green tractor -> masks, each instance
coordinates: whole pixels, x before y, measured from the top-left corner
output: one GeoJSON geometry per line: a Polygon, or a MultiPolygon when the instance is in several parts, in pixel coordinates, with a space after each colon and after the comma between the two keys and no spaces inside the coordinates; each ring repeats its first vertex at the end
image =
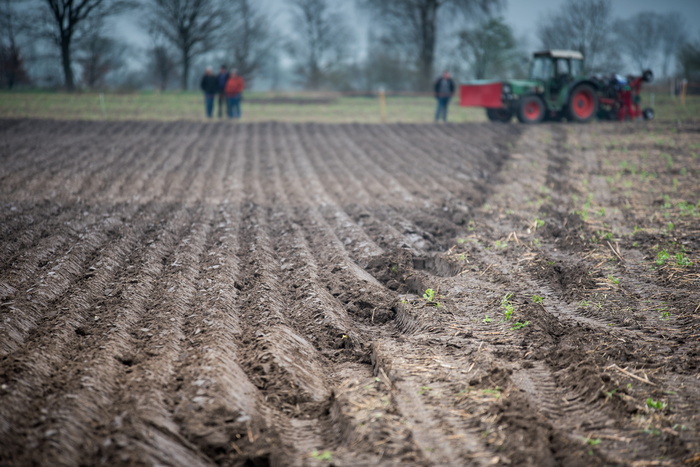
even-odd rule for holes
{"type": "Polygon", "coordinates": [[[520,122],[529,124],[538,123],[544,120],[559,120],[563,118],[576,122],[587,122],[596,117],[600,107],[599,95],[600,83],[584,75],[584,57],[580,52],[565,50],[550,50],[535,53],[531,64],[529,80],[483,81],[473,81],[460,86],[460,105],[472,107],[484,107],[489,120],[499,122],[509,122],[514,114],[520,122]]]}

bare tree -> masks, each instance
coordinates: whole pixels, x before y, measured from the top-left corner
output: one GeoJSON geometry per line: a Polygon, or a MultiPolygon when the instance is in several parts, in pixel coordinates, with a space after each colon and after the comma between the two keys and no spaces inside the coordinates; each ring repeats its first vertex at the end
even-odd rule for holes
{"type": "Polygon", "coordinates": [[[518,58],[517,44],[511,28],[500,18],[492,18],[483,22],[473,29],[465,30],[459,33],[460,41],[459,48],[466,61],[470,64],[475,79],[482,79],[507,74],[511,67],[518,58]]]}
{"type": "Polygon", "coordinates": [[[227,54],[231,54],[233,61],[232,65],[238,72],[242,76],[250,83],[255,75],[264,65],[273,47],[276,43],[276,39],[269,27],[270,22],[268,17],[259,11],[255,4],[249,0],[232,0],[232,22],[226,27],[227,31],[224,33],[228,47],[227,54]]]}
{"type": "Polygon", "coordinates": [[[166,90],[169,82],[171,82],[176,65],[175,60],[171,57],[171,52],[168,47],[162,44],[156,44],[149,49],[149,72],[151,73],[155,80],[156,85],[161,92],[166,90]]]}
{"type": "Polygon", "coordinates": [[[615,36],[618,38],[616,42],[620,48],[634,63],[639,71],[650,68],[655,59],[660,47],[660,16],[653,12],[641,12],[629,18],[616,20],[614,26],[615,36]]]}
{"type": "Polygon", "coordinates": [[[25,0],[3,0],[0,4],[0,78],[5,86],[11,89],[18,83],[25,83],[29,81],[20,51],[19,38],[27,33],[30,27],[30,23],[26,20],[26,15],[21,15],[17,8],[27,3],[25,0]]]}
{"type": "Polygon", "coordinates": [[[342,17],[339,13],[330,11],[326,0],[293,0],[294,9],[293,13],[295,23],[299,26],[294,31],[294,35],[287,45],[287,49],[296,60],[297,64],[295,72],[301,79],[303,86],[307,89],[319,89],[324,82],[325,78],[341,65],[347,54],[347,45],[350,41],[351,35],[350,30],[346,27],[342,17]]]}
{"type": "Polygon", "coordinates": [[[212,48],[215,44],[222,27],[226,24],[228,16],[225,8],[220,1],[214,0],[148,0],[147,6],[146,21],[149,31],[153,34],[160,34],[179,52],[181,69],[181,86],[183,90],[187,90],[191,64],[194,58],[212,48]]]}
{"type": "Polygon", "coordinates": [[[378,18],[383,22],[389,36],[394,42],[407,45],[413,53],[417,68],[419,81],[418,86],[422,89],[429,87],[434,77],[434,68],[439,29],[444,24],[451,18],[468,18],[475,15],[491,13],[500,7],[502,0],[384,0],[380,2],[369,0],[364,0],[364,4],[378,13],[378,18]],[[441,22],[439,16],[440,12],[445,13],[441,22]]]}
{"type": "Polygon", "coordinates": [[[578,50],[584,55],[588,69],[592,71],[599,71],[609,66],[610,58],[607,54],[613,50],[610,39],[612,9],[610,0],[568,0],[562,6],[559,11],[540,19],[537,29],[537,34],[543,48],[548,49],[560,48],[578,50]]]}
{"type": "Polygon", "coordinates": [[[684,45],[683,45],[678,53],[678,60],[682,70],[683,76],[688,79],[695,80],[700,80],[700,40],[696,40],[695,42],[688,42],[684,45]]]}
{"type": "Polygon", "coordinates": [[[43,15],[45,28],[44,32],[60,49],[62,66],[64,75],[64,84],[67,90],[71,91],[75,89],[75,81],[72,67],[73,57],[72,59],[74,41],[81,32],[81,28],[87,19],[94,17],[102,18],[119,13],[125,9],[133,6],[134,2],[130,0],[39,0],[48,8],[43,11],[47,13],[43,15]]]}
{"type": "Polygon", "coordinates": [[[689,35],[684,17],[679,12],[670,12],[661,16],[659,24],[659,33],[660,47],[662,58],[662,76],[669,77],[669,66],[672,60],[677,56],[683,45],[687,43],[689,35]]]}

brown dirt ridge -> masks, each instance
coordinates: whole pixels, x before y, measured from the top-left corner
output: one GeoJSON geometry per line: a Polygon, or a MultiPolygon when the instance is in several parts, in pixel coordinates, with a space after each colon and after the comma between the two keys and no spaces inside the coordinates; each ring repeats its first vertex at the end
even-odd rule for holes
{"type": "Polygon", "coordinates": [[[96,122],[0,119],[0,465],[346,466],[395,465],[440,466],[659,466],[700,465],[700,174],[700,122],[528,126],[489,124],[328,124],[196,122],[96,122]]]}

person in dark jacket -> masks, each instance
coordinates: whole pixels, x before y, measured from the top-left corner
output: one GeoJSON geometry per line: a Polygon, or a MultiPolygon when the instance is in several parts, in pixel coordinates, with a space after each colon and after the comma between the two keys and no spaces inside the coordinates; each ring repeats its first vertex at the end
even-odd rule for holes
{"type": "Polygon", "coordinates": [[[223,113],[223,109],[227,102],[225,92],[225,86],[229,76],[226,65],[221,65],[218,76],[217,76],[219,88],[218,95],[218,117],[222,119],[223,113]]]}
{"type": "Polygon", "coordinates": [[[437,79],[434,85],[434,94],[437,101],[437,108],[435,116],[435,121],[437,122],[441,119],[446,122],[449,102],[455,91],[455,85],[448,71],[444,71],[441,77],[437,79]]]}
{"type": "Polygon", "coordinates": [[[205,101],[205,111],[208,118],[212,117],[215,96],[219,93],[218,77],[213,74],[213,70],[211,66],[208,66],[201,80],[200,87],[204,93],[205,101]]]}

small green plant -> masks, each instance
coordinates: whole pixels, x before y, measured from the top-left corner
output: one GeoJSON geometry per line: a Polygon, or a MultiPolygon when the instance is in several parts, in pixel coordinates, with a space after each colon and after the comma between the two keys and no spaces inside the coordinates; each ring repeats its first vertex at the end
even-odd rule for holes
{"type": "Polygon", "coordinates": [[[535,294],[535,295],[532,296],[532,299],[534,303],[539,303],[537,304],[543,303],[544,298],[541,296],[535,294]]]}
{"type": "Polygon", "coordinates": [[[692,261],[688,258],[681,252],[677,252],[679,253],[676,253],[676,264],[679,266],[684,267],[693,265],[692,261]]]}
{"type": "Polygon", "coordinates": [[[511,327],[510,329],[513,330],[518,330],[523,328],[524,327],[529,325],[530,323],[530,321],[526,321],[523,323],[519,322],[515,322],[511,327]]]}
{"type": "Polygon", "coordinates": [[[664,265],[667,260],[670,259],[670,255],[667,250],[662,250],[657,253],[655,261],[656,265],[660,266],[664,265]]]}
{"type": "Polygon", "coordinates": [[[504,249],[508,247],[508,242],[506,241],[496,240],[494,243],[494,247],[498,249],[504,249]]]}
{"type": "Polygon", "coordinates": [[[505,318],[506,320],[510,320],[514,311],[514,307],[510,300],[513,294],[511,293],[507,293],[501,300],[501,306],[504,310],[505,318]]]}
{"type": "Polygon", "coordinates": [[[495,397],[496,399],[500,398],[501,392],[501,387],[497,387],[493,389],[485,389],[481,390],[481,393],[485,395],[489,395],[495,397]]]}
{"type": "Polygon", "coordinates": [[[535,218],[533,225],[534,225],[535,229],[536,230],[544,226],[545,225],[545,221],[538,218],[535,218]]]}
{"type": "Polygon", "coordinates": [[[615,284],[619,284],[620,283],[619,279],[615,278],[613,275],[609,275],[607,276],[608,280],[609,280],[615,284]]]}
{"type": "Polygon", "coordinates": [[[652,408],[658,410],[663,410],[667,407],[667,403],[666,403],[662,401],[657,401],[653,400],[651,397],[647,399],[646,403],[647,407],[652,408]]]}
{"type": "Polygon", "coordinates": [[[596,446],[600,444],[601,443],[601,439],[592,438],[588,438],[587,437],[586,442],[589,446],[596,446]]]}
{"type": "Polygon", "coordinates": [[[661,314],[661,319],[666,321],[670,320],[671,314],[669,311],[662,311],[661,314]]]}
{"type": "Polygon", "coordinates": [[[434,289],[430,288],[428,288],[423,295],[423,298],[427,301],[429,305],[436,306],[434,307],[439,308],[442,306],[441,303],[436,300],[437,296],[437,295],[434,289]]]}
{"type": "Polygon", "coordinates": [[[315,449],[310,453],[310,457],[316,460],[318,460],[326,462],[331,462],[332,460],[332,454],[331,452],[326,450],[327,451],[320,452],[316,449],[315,449]]]}
{"type": "Polygon", "coordinates": [[[592,304],[588,301],[586,300],[582,300],[579,302],[579,306],[585,308],[591,305],[592,304]]]}
{"type": "Polygon", "coordinates": [[[420,390],[419,391],[419,395],[423,395],[429,393],[427,392],[431,391],[431,388],[427,386],[421,386],[420,390]]]}
{"type": "Polygon", "coordinates": [[[484,324],[488,324],[488,323],[492,322],[492,318],[491,318],[487,315],[486,314],[482,321],[484,324]]]}

